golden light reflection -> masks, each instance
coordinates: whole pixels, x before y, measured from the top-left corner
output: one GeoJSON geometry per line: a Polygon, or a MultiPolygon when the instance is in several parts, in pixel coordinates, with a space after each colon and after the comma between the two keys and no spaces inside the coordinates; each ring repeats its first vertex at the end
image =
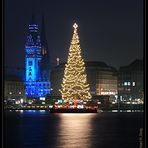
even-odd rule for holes
{"type": "Polygon", "coordinates": [[[66,114],[61,114],[60,117],[61,118],[60,123],[59,131],[58,136],[59,134],[58,141],[58,146],[56,147],[65,148],[79,148],[80,146],[84,148],[90,148],[90,137],[92,130],[92,125],[91,123],[92,119],[97,115],[95,114],[76,114],[72,114],[64,113],[66,114]]]}

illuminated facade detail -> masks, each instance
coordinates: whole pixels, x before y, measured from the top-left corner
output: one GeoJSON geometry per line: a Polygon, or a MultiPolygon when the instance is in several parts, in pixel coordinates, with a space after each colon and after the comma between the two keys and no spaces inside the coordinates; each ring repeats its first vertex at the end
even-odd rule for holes
{"type": "Polygon", "coordinates": [[[96,94],[99,95],[108,95],[112,96],[113,94],[113,96],[117,95],[117,76],[114,74],[115,72],[111,70],[106,71],[108,70],[104,71],[100,71],[96,76],[97,78],[96,89],[96,94]]]}
{"type": "Polygon", "coordinates": [[[78,24],[77,26],[76,22],[73,26],[74,28],[74,32],[69,50],[68,59],[67,64],[65,64],[64,77],[63,77],[61,93],[62,95],[62,99],[69,101],[70,100],[78,100],[76,99],[83,100],[87,100],[91,99],[89,84],[87,82],[87,76],[85,70],[85,65],[84,61],[81,56],[81,50],[79,41],[79,37],[77,31],[78,24]]]}
{"type": "Polygon", "coordinates": [[[15,100],[26,99],[25,94],[24,83],[21,78],[17,77],[12,77],[14,76],[8,77],[6,76],[5,80],[4,91],[4,99],[7,101],[11,100],[10,101],[14,100],[15,103],[15,100]]]}
{"type": "Polygon", "coordinates": [[[139,99],[143,100],[144,99],[143,92],[144,92],[143,85],[143,60],[137,60],[139,59],[133,61],[133,62],[126,66],[123,66],[119,68],[118,81],[118,89],[119,99],[121,96],[123,100],[128,100],[126,101],[132,100],[139,99]]]}
{"type": "MultiPolygon", "coordinates": [[[[36,98],[38,98],[50,93],[50,84],[49,77],[46,76],[48,75],[43,75],[43,71],[42,66],[44,64],[43,61],[46,57],[47,51],[46,47],[44,47],[44,45],[41,41],[40,35],[39,34],[38,25],[32,21],[32,22],[29,26],[29,34],[27,37],[27,39],[25,47],[26,54],[25,61],[25,69],[26,67],[25,76],[25,84],[26,96],[36,98]]],[[[48,70],[46,71],[50,72],[48,70]]],[[[49,69],[50,67],[47,68],[49,69]]]]}

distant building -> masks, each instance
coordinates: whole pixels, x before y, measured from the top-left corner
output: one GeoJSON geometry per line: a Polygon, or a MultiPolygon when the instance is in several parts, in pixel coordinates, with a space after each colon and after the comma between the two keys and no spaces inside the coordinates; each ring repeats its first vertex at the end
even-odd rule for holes
{"type": "Polygon", "coordinates": [[[7,76],[9,75],[9,77],[12,76],[18,78],[16,79],[20,78],[21,80],[25,80],[25,68],[23,67],[16,67],[12,66],[14,67],[10,66],[12,67],[5,66],[4,69],[4,75],[7,76]]]}
{"type": "Polygon", "coordinates": [[[134,61],[130,64],[126,66],[121,67],[119,68],[118,79],[118,95],[121,101],[122,100],[126,100],[139,99],[143,99],[143,81],[144,83],[143,76],[143,60],[136,60],[134,61]]]}
{"type": "Polygon", "coordinates": [[[6,74],[4,82],[4,98],[5,102],[14,102],[15,104],[15,101],[23,99],[24,100],[26,99],[25,90],[24,83],[22,79],[16,76],[7,76],[6,74]]]}
{"type": "MultiPolygon", "coordinates": [[[[25,59],[25,70],[26,68],[25,77],[25,88],[27,97],[36,98],[42,97],[46,95],[46,94],[50,94],[50,65],[49,56],[46,38],[45,35],[44,26],[42,28],[41,37],[40,35],[37,23],[36,24],[33,17],[32,20],[29,26],[29,32],[27,36],[27,39],[25,47],[26,56],[25,59]]],[[[43,23],[41,24],[44,25],[43,23]]]]}
{"type": "MultiPolygon", "coordinates": [[[[107,65],[103,62],[85,62],[86,71],[87,75],[87,80],[90,86],[90,91],[92,96],[100,96],[104,95],[105,96],[107,95],[112,96],[116,96],[117,94],[117,73],[116,69],[112,67],[107,65]]],[[[51,86],[52,90],[51,93],[53,96],[61,96],[59,89],[61,89],[62,80],[64,73],[65,63],[62,63],[57,66],[51,71],[51,86]]]]}

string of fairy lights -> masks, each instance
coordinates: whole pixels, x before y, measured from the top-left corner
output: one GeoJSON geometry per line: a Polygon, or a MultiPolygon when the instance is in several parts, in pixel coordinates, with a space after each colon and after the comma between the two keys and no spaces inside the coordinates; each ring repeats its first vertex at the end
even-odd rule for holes
{"type": "Polygon", "coordinates": [[[78,24],[77,26],[76,22],[73,26],[74,27],[74,31],[71,43],[69,50],[67,64],[65,64],[65,67],[63,80],[61,85],[62,87],[61,91],[62,97],[62,99],[67,100],[78,100],[76,99],[83,100],[89,100],[91,99],[91,95],[89,91],[90,91],[89,85],[87,82],[87,76],[85,70],[85,64],[83,58],[82,60],[81,51],[79,37],[77,31],[78,24]]]}

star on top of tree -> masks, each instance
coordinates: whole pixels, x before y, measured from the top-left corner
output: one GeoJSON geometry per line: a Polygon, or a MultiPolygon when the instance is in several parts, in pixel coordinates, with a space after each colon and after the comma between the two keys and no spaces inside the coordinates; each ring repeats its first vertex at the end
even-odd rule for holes
{"type": "Polygon", "coordinates": [[[73,26],[75,28],[75,30],[78,26],[75,22],[73,26]]]}

